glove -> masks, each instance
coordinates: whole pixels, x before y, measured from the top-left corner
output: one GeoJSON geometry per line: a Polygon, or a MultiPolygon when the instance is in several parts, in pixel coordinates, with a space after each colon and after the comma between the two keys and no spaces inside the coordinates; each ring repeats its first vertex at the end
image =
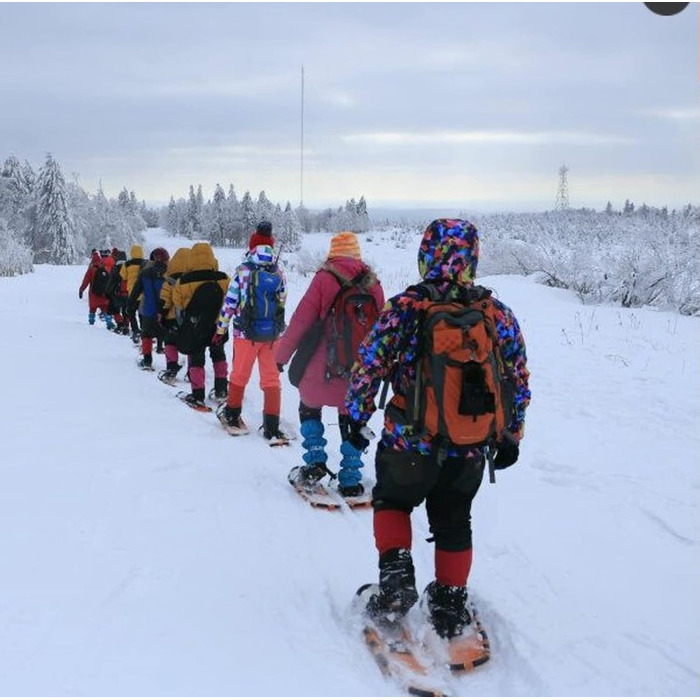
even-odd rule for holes
{"type": "Polygon", "coordinates": [[[281,363],[276,363],[279,372],[282,373],[284,372],[284,365],[281,363]]]}
{"type": "Polygon", "coordinates": [[[81,290],[79,290],[79,299],[82,299],[83,297],[83,291],[81,290]]]}
{"type": "Polygon", "coordinates": [[[369,445],[371,440],[375,437],[373,432],[365,423],[358,421],[350,420],[348,425],[349,429],[348,442],[360,452],[364,452],[369,445]]]}
{"type": "Polygon", "coordinates": [[[519,457],[519,444],[512,438],[505,436],[503,441],[499,442],[496,446],[497,451],[494,460],[494,469],[498,470],[507,468],[516,463],[519,457]]]}

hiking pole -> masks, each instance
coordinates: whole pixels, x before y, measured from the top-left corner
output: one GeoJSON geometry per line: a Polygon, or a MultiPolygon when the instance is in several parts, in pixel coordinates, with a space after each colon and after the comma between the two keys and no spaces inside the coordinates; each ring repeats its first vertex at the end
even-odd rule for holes
{"type": "Polygon", "coordinates": [[[494,457],[492,444],[486,447],[486,456],[488,464],[489,478],[489,483],[494,484],[496,483],[495,474],[494,457]]]}

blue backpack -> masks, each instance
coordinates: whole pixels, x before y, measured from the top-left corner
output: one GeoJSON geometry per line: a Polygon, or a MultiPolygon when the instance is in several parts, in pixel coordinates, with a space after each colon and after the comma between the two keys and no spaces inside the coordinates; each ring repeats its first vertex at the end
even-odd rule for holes
{"type": "Polygon", "coordinates": [[[265,267],[259,267],[250,263],[244,263],[250,270],[250,274],[245,305],[238,320],[237,327],[244,332],[246,339],[258,342],[267,342],[274,341],[283,331],[285,327],[284,318],[284,307],[280,304],[279,297],[283,282],[276,265],[265,267]]]}

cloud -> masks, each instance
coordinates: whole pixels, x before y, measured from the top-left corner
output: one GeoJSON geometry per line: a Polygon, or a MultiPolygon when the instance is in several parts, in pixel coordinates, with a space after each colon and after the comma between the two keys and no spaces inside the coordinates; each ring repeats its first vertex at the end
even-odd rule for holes
{"type": "Polygon", "coordinates": [[[674,121],[687,121],[700,120],[700,108],[696,107],[690,107],[686,108],[667,108],[643,110],[641,114],[662,119],[674,121]]]}
{"type": "Polygon", "coordinates": [[[635,140],[629,137],[613,134],[592,133],[571,131],[534,132],[518,131],[503,131],[474,130],[470,131],[399,132],[373,132],[343,135],[342,140],[351,143],[363,143],[382,146],[410,146],[472,144],[514,144],[533,145],[554,143],[576,145],[627,145],[634,144],[635,140]]]}

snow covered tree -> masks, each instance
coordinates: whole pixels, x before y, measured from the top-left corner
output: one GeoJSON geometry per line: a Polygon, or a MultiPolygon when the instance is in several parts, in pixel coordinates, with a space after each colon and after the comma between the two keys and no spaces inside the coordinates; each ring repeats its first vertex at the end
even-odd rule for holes
{"type": "Polygon", "coordinates": [[[37,229],[35,240],[35,262],[48,262],[56,264],[73,264],[79,261],[79,252],[76,240],[76,228],[67,206],[67,187],[59,166],[50,153],[40,173],[38,182],[37,229]]]}
{"type": "Polygon", "coordinates": [[[299,249],[301,245],[301,228],[295,214],[290,202],[287,202],[285,209],[282,216],[282,221],[279,227],[279,232],[278,237],[279,241],[279,245],[284,246],[286,251],[294,251],[299,249]]]}
{"type": "Polygon", "coordinates": [[[200,238],[202,234],[201,210],[197,194],[195,194],[194,186],[190,185],[186,217],[186,236],[191,239],[200,238]]]}
{"type": "Polygon", "coordinates": [[[211,209],[210,242],[214,246],[222,246],[226,244],[227,234],[227,215],[226,196],[223,189],[219,183],[217,183],[214,193],[211,209]]]}
{"type": "Polygon", "coordinates": [[[0,277],[7,277],[27,273],[33,271],[32,262],[33,255],[32,250],[21,242],[13,232],[9,229],[5,220],[0,217],[0,277]]]}
{"type": "Polygon", "coordinates": [[[370,227],[369,217],[366,200],[364,196],[361,196],[356,209],[357,220],[356,221],[356,227],[355,231],[359,233],[368,231],[370,227]]]}
{"type": "Polygon", "coordinates": [[[249,191],[246,191],[240,203],[241,209],[241,221],[243,228],[242,236],[244,240],[255,228],[258,220],[254,204],[249,191]]]}
{"type": "Polygon", "coordinates": [[[172,235],[176,235],[179,229],[179,212],[173,196],[171,196],[167,209],[164,226],[172,235]]]}
{"type": "Polygon", "coordinates": [[[273,216],[274,206],[271,201],[267,197],[264,190],[259,194],[255,209],[257,221],[263,221],[261,220],[271,221],[273,216]]]}

